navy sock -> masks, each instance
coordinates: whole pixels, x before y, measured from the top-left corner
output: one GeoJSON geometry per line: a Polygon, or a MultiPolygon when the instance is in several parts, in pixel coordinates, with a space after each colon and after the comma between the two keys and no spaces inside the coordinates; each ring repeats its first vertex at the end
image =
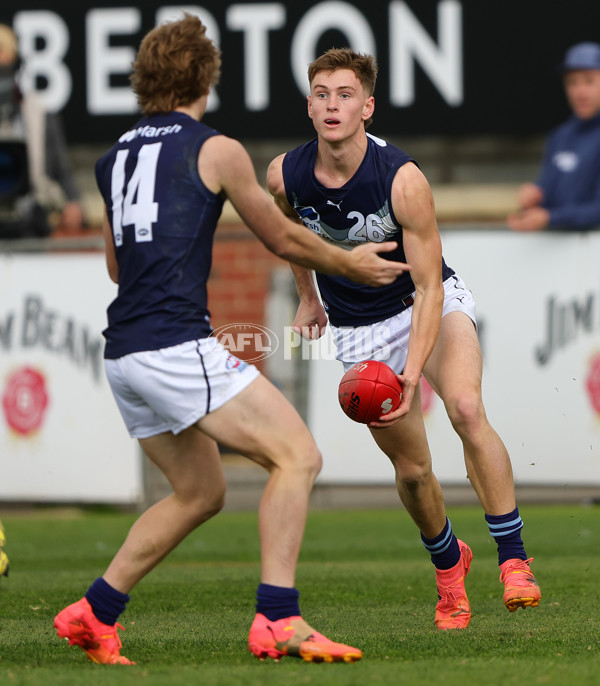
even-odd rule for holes
{"type": "Polygon", "coordinates": [[[517,507],[511,512],[504,515],[491,515],[485,514],[485,519],[488,525],[491,536],[495,539],[498,550],[498,564],[500,565],[508,559],[519,559],[526,560],[527,556],[524,549],[524,545],[521,536],[521,531],[523,524],[517,507]]]}
{"type": "Polygon", "coordinates": [[[441,534],[431,539],[427,538],[421,533],[421,539],[426,550],[430,553],[432,562],[437,569],[449,569],[457,564],[460,559],[460,550],[457,539],[453,532],[451,524],[447,517],[446,522],[441,534]]]}
{"type": "Polygon", "coordinates": [[[256,597],[256,612],[264,615],[271,621],[276,621],[287,617],[300,615],[299,602],[299,592],[294,588],[282,587],[261,583],[258,587],[256,597]]]}
{"type": "Polygon", "coordinates": [[[116,623],[119,616],[125,609],[130,596],[120,592],[112,587],[101,577],[98,577],[91,585],[85,595],[86,598],[90,604],[94,613],[98,620],[105,624],[112,626],[116,623]]]}

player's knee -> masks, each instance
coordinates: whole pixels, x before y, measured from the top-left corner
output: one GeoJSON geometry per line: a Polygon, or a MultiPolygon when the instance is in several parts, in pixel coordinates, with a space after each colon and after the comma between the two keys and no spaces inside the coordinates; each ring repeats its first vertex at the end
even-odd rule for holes
{"type": "Polygon", "coordinates": [[[481,399],[481,396],[477,393],[465,393],[446,401],[446,405],[449,418],[456,431],[460,434],[467,434],[477,430],[481,423],[485,418],[485,413],[481,399]]]}
{"type": "Polygon", "coordinates": [[[292,463],[294,469],[305,474],[307,478],[313,483],[322,468],[322,455],[315,442],[311,441],[302,447],[298,446],[294,452],[292,463]]]}
{"type": "Polygon", "coordinates": [[[207,500],[204,507],[205,518],[208,519],[219,513],[223,508],[225,504],[225,497],[226,489],[224,484],[220,489],[213,491],[207,500]]]}
{"type": "Polygon", "coordinates": [[[322,468],[322,455],[316,444],[312,444],[304,453],[302,457],[302,467],[309,475],[314,482],[322,468]]]}
{"type": "Polygon", "coordinates": [[[422,488],[432,476],[432,472],[431,465],[424,465],[412,464],[401,469],[396,469],[396,480],[398,484],[402,486],[404,490],[411,492],[415,492],[422,488]]]}
{"type": "Polygon", "coordinates": [[[223,509],[225,502],[225,489],[222,491],[212,493],[200,502],[195,510],[195,525],[197,526],[218,514],[223,509]]]}
{"type": "Polygon", "coordinates": [[[188,515],[195,527],[211,518],[217,514],[223,509],[225,502],[226,485],[224,480],[217,483],[212,483],[209,489],[199,489],[184,501],[188,515]]]}
{"type": "Polygon", "coordinates": [[[311,455],[311,472],[313,476],[313,482],[320,472],[322,468],[323,462],[322,455],[319,449],[315,446],[311,455]]]}

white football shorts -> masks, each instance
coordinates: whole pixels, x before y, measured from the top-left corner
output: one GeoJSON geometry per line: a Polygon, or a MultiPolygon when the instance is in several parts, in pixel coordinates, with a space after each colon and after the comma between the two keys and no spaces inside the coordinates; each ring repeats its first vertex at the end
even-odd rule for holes
{"type": "Polygon", "coordinates": [[[136,439],[146,438],[169,431],[176,435],[210,412],[215,410],[234,397],[259,376],[259,372],[256,367],[236,358],[215,338],[209,337],[158,350],[133,353],[116,359],[105,359],[105,369],[113,394],[130,435],[136,439]]]}
{"type": "MultiPolygon", "coordinates": [[[[354,327],[339,327],[331,326],[334,342],[337,350],[336,358],[342,362],[345,372],[358,361],[375,360],[386,362],[396,373],[401,373],[405,367],[412,313],[412,306],[389,318],[369,325],[354,327]]],[[[455,274],[447,279],[443,284],[445,293],[442,316],[455,311],[463,312],[476,324],[476,307],[472,293],[466,287],[463,281],[455,274]]]]}

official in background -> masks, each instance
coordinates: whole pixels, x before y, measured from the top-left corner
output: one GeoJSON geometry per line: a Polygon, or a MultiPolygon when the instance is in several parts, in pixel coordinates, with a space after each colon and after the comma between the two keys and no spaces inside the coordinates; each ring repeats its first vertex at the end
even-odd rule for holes
{"type": "Polygon", "coordinates": [[[49,235],[55,226],[68,234],[81,230],[83,218],[78,189],[70,165],[61,121],[58,116],[47,112],[36,93],[24,93],[19,86],[20,61],[16,35],[10,27],[0,23],[0,238],[40,237],[49,235]]]}
{"type": "Polygon", "coordinates": [[[563,76],[564,88],[572,114],[568,120],[551,132],[546,144],[539,177],[535,183],[527,183],[521,186],[517,194],[518,211],[509,215],[507,221],[509,228],[516,231],[563,230],[586,230],[600,228],[600,44],[589,42],[573,45],[567,52],[559,69],[563,76]]]}

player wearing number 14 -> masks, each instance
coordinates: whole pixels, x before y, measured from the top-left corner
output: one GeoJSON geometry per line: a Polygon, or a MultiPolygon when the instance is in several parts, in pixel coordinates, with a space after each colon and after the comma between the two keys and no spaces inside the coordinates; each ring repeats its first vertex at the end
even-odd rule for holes
{"type": "Polygon", "coordinates": [[[120,653],[117,619],[126,607],[130,592],[187,534],[220,511],[224,501],[225,486],[219,444],[258,463],[270,473],[260,507],[261,577],[256,596],[256,615],[248,639],[248,648],[257,658],[292,656],[313,662],[355,661],[362,657],[361,650],[330,640],[310,627],[301,616],[294,578],[312,486],[320,468],[320,454],[309,431],[292,404],[253,366],[237,359],[212,336],[207,297],[214,234],[225,198],[229,199],[251,231],[274,253],[299,264],[375,286],[390,284],[409,266],[383,260],[377,253],[388,251],[388,245],[368,246],[351,252],[326,244],[309,231],[301,231],[275,207],[258,182],[249,156],[240,143],[201,123],[211,86],[218,82],[221,56],[199,19],[188,14],[183,19],[157,26],[144,37],[134,63],[131,82],[144,115],[96,164],[96,179],[106,207],[104,233],[108,274],[118,285],[118,294],[109,307],[104,357],[107,377],[128,431],[172,486],[173,492],[140,515],[103,575],[92,582],[84,597],[60,611],[53,621],[59,636],[80,647],[93,662],[127,665],[132,663],[120,653]]]}

